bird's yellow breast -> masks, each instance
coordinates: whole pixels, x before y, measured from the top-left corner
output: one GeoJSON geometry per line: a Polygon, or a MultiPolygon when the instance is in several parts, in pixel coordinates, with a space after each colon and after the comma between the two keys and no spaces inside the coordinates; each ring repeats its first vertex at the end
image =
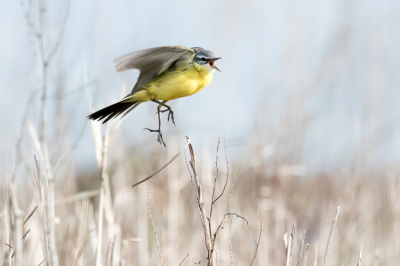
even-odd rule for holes
{"type": "Polygon", "coordinates": [[[190,67],[178,69],[174,71],[167,72],[153,79],[139,90],[132,98],[141,101],[148,101],[151,99],[167,101],[192,95],[198,92],[211,83],[213,76],[212,72],[204,71],[196,69],[193,65],[188,66],[190,67]]]}

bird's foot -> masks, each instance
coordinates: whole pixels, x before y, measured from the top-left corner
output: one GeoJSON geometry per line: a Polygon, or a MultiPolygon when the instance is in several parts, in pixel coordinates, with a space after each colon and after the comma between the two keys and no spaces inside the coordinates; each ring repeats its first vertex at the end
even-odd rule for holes
{"type": "Polygon", "coordinates": [[[166,145],[163,139],[162,133],[161,130],[162,129],[154,130],[148,128],[144,128],[144,130],[149,130],[149,132],[153,132],[158,133],[157,141],[162,145],[164,145],[165,148],[166,146],[166,145]]]}
{"type": "Polygon", "coordinates": [[[174,119],[174,115],[172,109],[168,109],[164,110],[161,110],[159,111],[163,113],[168,111],[169,112],[168,115],[168,121],[169,121],[171,117],[171,119],[174,125],[176,126],[174,119]]]}

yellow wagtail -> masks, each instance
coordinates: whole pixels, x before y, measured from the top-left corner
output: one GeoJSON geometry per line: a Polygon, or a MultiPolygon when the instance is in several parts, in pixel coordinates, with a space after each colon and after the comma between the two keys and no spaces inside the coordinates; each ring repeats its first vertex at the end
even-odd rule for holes
{"type": "Polygon", "coordinates": [[[130,93],[120,101],[116,103],[89,115],[88,118],[92,120],[104,120],[103,123],[122,114],[121,119],[143,102],[151,101],[158,104],[157,110],[159,123],[159,130],[153,130],[146,128],[149,132],[158,132],[158,142],[165,145],[162,137],[160,113],[168,111],[168,122],[170,118],[175,125],[172,108],[165,104],[170,100],[193,95],[211,83],[214,70],[220,71],[215,65],[215,61],[221,58],[215,56],[211,51],[198,47],[188,48],[180,46],[164,46],[138,51],[124,55],[114,60],[116,64],[116,71],[122,71],[128,69],[138,69],[140,74],[135,85],[130,93]],[[161,110],[162,106],[166,107],[166,110],[161,110]]]}

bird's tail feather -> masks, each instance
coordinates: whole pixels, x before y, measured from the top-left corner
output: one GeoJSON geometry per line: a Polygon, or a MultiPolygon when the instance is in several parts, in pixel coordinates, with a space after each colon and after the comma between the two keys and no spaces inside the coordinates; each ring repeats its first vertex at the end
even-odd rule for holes
{"type": "Polygon", "coordinates": [[[117,120],[114,124],[115,124],[114,129],[118,128],[126,118],[130,116],[133,112],[133,111],[137,110],[137,108],[141,103],[142,102],[137,102],[123,114],[121,118],[117,120]]]}
{"type": "Polygon", "coordinates": [[[138,106],[140,103],[136,101],[137,102],[125,102],[121,101],[116,103],[102,109],[89,115],[88,118],[92,120],[97,120],[99,121],[104,119],[103,124],[110,120],[110,119],[118,117],[121,114],[125,112],[124,116],[138,106]]]}

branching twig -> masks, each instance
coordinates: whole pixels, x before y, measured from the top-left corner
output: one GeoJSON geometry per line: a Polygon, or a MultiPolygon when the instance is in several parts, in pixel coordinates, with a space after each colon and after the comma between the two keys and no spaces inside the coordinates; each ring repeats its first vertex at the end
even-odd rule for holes
{"type": "MultiPolygon", "coordinates": [[[[225,156],[227,167],[226,180],[222,191],[218,197],[213,201],[213,205],[219,198],[221,198],[224,193],[228,183],[229,177],[229,164],[227,154],[226,140],[224,136],[224,144],[225,152],[225,156]]],[[[215,189],[215,185],[214,183],[214,187],[215,189]]],[[[216,182],[216,179],[215,180],[216,182]]]]}
{"type": "Polygon", "coordinates": [[[209,227],[209,234],[212,235],[211,230],[211,221],[213,209],[213,206],[215,202],[214,200],[216,185],[217,180],[219,172],[218,163],[218,157],[220,142],[220,138],[218,138],[217,148],[216,155],[216,159],[215,163],[216,167],[216,172],[214,180],[212,196],[211,203],[210,211],[208,219],[209,227]]]}
{"type": "MultiPolygon", "coordinates": [[[[218,139],[217,152],[217,157],[216,162],[217,172],[214,181],[211,204],[210,209],[209,217],[206,216],[206,212],[203,199],[202,188],[197,173],[195,165],[195,160],[193,148],[188,137],[187,136],[188,144],[190,152],[190,159],[189,164],[186,159],[189,173],[191,177],[192,183],[192,187],[196,200],[196,204],[203,227],[204,231],[205,242],[208,254],[207,258],[208,262],[208,266],[217,266],[217,253],[216,248],[217,238],[219,234],[223,229],[227,218],[230,215],[236,215],[238,218],[242,218],[248,225],[248,221],[242,216],[235,213],[229,212],[230,208],[230,204],[234,186],[235,173],[233,170],[233,179],[232,186],[230,194],[228,201],[227,210],[217,228],[213,234],[211,227],[211,221],[213,208],[215,203],[224,193],[226,189],[229,178],[229,164],[226,152],[227,172],[227,180],[222,191],[221,195],[215,198],[215,192],[219,169],[218,168],[218,152],[220,141],[218,139]]],[[[192,259],[196,266],[201,262],[196,263],[192,257],[192,259]]],[[[231,261],[233,261],[232,257],[231,253],[231,261]]],[[[226,151],[226,144],[225,146],[225,153],[226,151]]],[[[231,243],[230,246],[231,249],[231,243]]]]}

